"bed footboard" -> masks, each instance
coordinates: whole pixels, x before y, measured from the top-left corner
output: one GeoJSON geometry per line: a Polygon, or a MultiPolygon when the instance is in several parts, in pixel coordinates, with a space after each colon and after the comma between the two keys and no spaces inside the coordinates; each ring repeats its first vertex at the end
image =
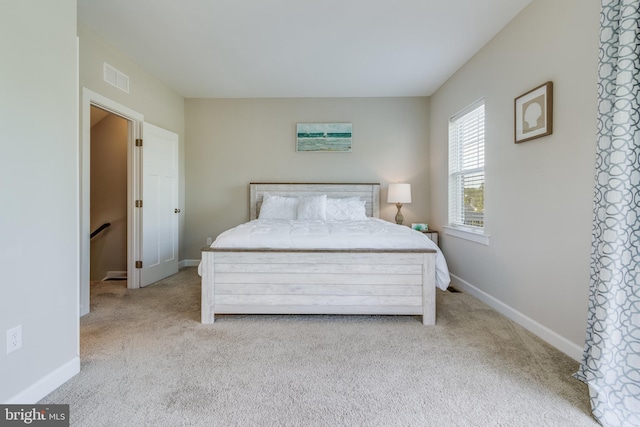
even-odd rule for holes
{"type": "Polygon", "coordinates": [[[201,323],[213,323],[217,314],[351,314],[422,315],[424,325],[435,325],[435,250],[257,250],[206,248],[202,252],[202,306],[201,323]]]}

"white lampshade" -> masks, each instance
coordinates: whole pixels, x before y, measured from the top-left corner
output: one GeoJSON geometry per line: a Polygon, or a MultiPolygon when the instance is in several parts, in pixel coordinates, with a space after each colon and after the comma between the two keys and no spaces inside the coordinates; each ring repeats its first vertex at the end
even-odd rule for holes
{"type": "Polygon", "coordinates": [[[411,203],[411,188],[410,184],[406,183],[392,183],[394,184],[389,184],[387,202],[390,203],[411,203]]]}

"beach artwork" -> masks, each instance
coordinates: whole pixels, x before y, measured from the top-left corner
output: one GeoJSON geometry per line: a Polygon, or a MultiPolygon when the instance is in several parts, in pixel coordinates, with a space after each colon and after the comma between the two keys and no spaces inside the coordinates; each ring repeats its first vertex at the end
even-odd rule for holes
{"type": "Polygon", "coordinates": [[[297,123],[297,134],[296,143],[297,151],[312,152],[352,152],[352,123],[297,123]]]}

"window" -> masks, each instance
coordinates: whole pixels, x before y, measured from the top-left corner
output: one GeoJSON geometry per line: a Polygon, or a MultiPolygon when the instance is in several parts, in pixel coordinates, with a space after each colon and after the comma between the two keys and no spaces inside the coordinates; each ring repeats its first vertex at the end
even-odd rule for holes
{"type": "Polygon", "coordinates": [[[454,227],[463,227],[473,231],[482,232],[484,227],[484,101],[483,99],[476,102],[451,118],[449,125],[449,224],[454,227]]]}

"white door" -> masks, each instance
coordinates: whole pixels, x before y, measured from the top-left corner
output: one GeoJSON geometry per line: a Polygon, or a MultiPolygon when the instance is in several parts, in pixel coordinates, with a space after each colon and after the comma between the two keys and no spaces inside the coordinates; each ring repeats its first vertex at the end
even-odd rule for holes
{"type": "Polygon", "coordinates": [[[142,164],[142,191],[141,195],[142,205],[141,209],[142,231],[142,267],[140,271],[140,286],[146,286],[178,272],[178,220],[180,212],[178,205],[178,135],[145,122],[143,126],[143,143],[141,148],[142,164]]]}

